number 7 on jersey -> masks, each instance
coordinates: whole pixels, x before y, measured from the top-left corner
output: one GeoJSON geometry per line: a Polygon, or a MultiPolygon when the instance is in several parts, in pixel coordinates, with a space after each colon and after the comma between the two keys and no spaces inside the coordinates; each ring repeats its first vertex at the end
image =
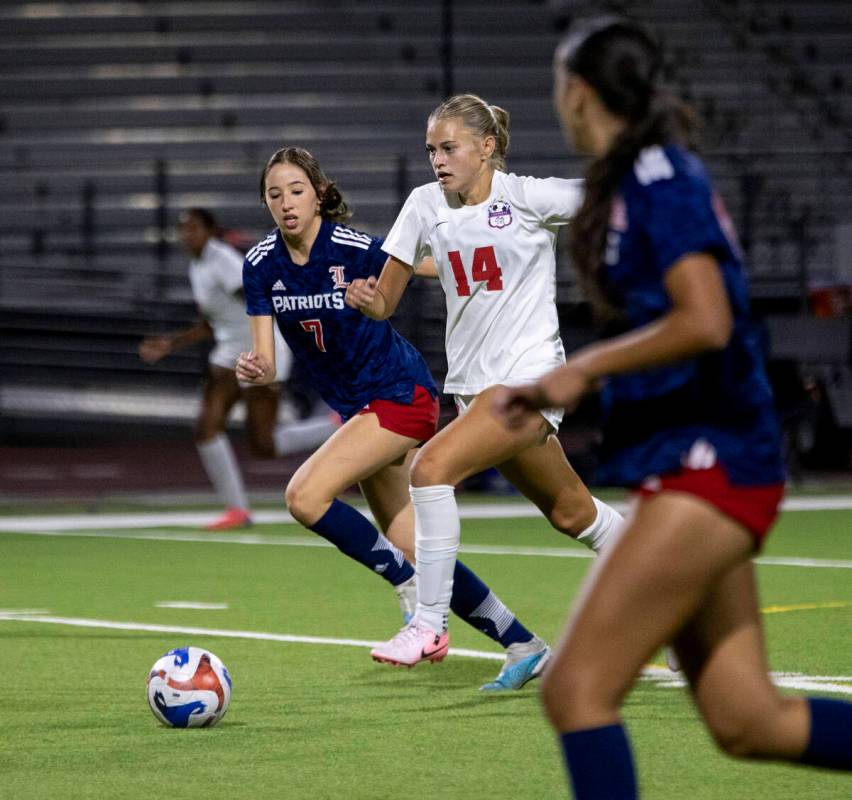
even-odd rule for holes
{"type": "MultiPolygon", "coordinates": [[[[486,289],[490,291],[498,291],[503,289],[502,271],[497,262],[493,246],[474,248],[471,269],[471,279],[475,282],[486,282],[486,289]]],[[[458,296],[470,296],[471,290],[463,262],[459,251],[449,251],[448,256],[453,271],[458,296]]]]}
{"type": "Polygon", "coordinates": [[[303,330],[309,333],[313,333],[318,351],[326,352],[323,333],[322,324],[321,320],[317,319],[301,320],[300,324],[303,330]]]}

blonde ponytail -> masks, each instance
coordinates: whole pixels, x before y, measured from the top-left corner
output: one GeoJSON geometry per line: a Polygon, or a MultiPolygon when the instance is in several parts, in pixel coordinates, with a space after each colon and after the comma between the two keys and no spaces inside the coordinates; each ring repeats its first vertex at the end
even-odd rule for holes
{"type": "Polygon", "coordinates": [[[430,125],[439,119],[458,118],[462,120],[465,126],[479,136],[495,136],[495,150],[491,157],[491,164],[496,170],[506,171],[506,157],[509,146],[509,113],[499,106],[487,104],[481,97],[473,94],[460,94],[452,97],[445,101],[430,114],[428,121],[430,125]]]}

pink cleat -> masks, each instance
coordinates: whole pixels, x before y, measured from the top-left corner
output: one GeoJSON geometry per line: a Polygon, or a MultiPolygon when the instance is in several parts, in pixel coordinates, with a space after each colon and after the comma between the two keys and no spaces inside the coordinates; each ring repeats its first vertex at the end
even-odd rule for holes
{"type": "Polygon", "coordinates": [[[371,651],[372,658],[376,661],[401,666],[412,667],[421,661],[440,662],[447,656],[449,645],[449,637],[447,632],[437,633],[431,629],[413,622],[403,628],[390,640],[378,646],[371,651]]]}
{"type": "Polygon", "coordinates": [[[225,511],[220,518],[204,527],[203,530],[214,531],[220,531],[250,527],[252,524],[250,513],[246,510],[229,506],[225,511]]]}

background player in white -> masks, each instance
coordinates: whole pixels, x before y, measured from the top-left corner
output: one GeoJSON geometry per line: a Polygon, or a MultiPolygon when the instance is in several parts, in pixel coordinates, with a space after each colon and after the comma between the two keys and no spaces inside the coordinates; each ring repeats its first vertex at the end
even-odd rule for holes
{"type": "Polygon", "coordinates": [[[506,430],[490,412],[491,397],[498,386],[528,383],[565,361],[555,305],[555,240],[558,226],[566,223],[581,202],[581,188],[577,181],[523,177],[504,173],[509,138],[507,112],[469,93],[452,97],[432,112],[427,125],[426,146],[437,181],[413,190],[382,248],[390,255],[380,278],[351,282],[346,301],[376,319],[392,316],[412,273],[412,266],[430,255],[435,261],[447,303],[446,344],[448,371],[444,389],[455,394],[459,416],[424,446],[414,460],[410,474],[411,492],[415,510],[418,606],[412,623],[372,652],[375,659],[397,664],[415,664],[446,644],[447,612],[461,530],[453,487],[468,476],[494,466],[541,509],[554,527],[598,551],[622,520],[614,510],[592,497],[568,462],[554,434],[561,420],[561,410],[546,410],[517,430],[506,430]]]}
{"type": "MultiPolygon", "coordinates": [[[[209,355],[208,371],[204,384],[201,405],[195,428],[195,441],[204,469],[225,507],[223,515],[205,528],[220,531],[251,524],[248,500],[238,463],[224,429],[229,414],[238,400],[243,399],[246,405],[246,428],[252,454],[260,458],[270,458],[314,446],[329,436],[336,428],[326,418],[318,425],[277,426],[279,386],[240,386],[235,375],[235,363],[240,353],[250,348],[251,338],[242,291],[243,254],[217,237],[217,224],[212,214],[204,208],[191,208],[182,213],[179,223],[180,239],[192,257],[189,267],[189,279],[200,316],[195,324],[185,329],[144,339],[139,346],[140,358],[152,365],[172,353],[213,338],[216,342],[209,355]]],[[[277,381],[287,380],[292,355],[281,338],[276,336],[277,381]]]]}

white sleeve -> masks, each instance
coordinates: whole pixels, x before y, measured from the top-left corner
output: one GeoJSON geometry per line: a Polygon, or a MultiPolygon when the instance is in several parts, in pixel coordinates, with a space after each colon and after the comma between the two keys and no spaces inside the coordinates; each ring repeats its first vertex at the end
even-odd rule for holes
{"type": "Polygon", "coordinates": [[[431,255],[431,248],[426,240],[423,221],[417,207],[416,190],[409,195],[392,228],[382,245],[382,250],[391,256],[412,267],[416,266],[426,257],[431,255]]]}
{"type": "Polygon", "coordinates": [[[217,257],[218,275],[224,290],[232,295],[243,288],[243,256],[234,248],[224,243],[218,249],[217,257]]]}
{"type": "Polygon", "coordinates": [[[583,201],[583,181],[579,179],[552,178],[543,179],[533,178],[526,178],[524,185],[525,196],[529,208],[537,215],[544,225],[564,225],[574,216],[579,209],[583,201]]]}

